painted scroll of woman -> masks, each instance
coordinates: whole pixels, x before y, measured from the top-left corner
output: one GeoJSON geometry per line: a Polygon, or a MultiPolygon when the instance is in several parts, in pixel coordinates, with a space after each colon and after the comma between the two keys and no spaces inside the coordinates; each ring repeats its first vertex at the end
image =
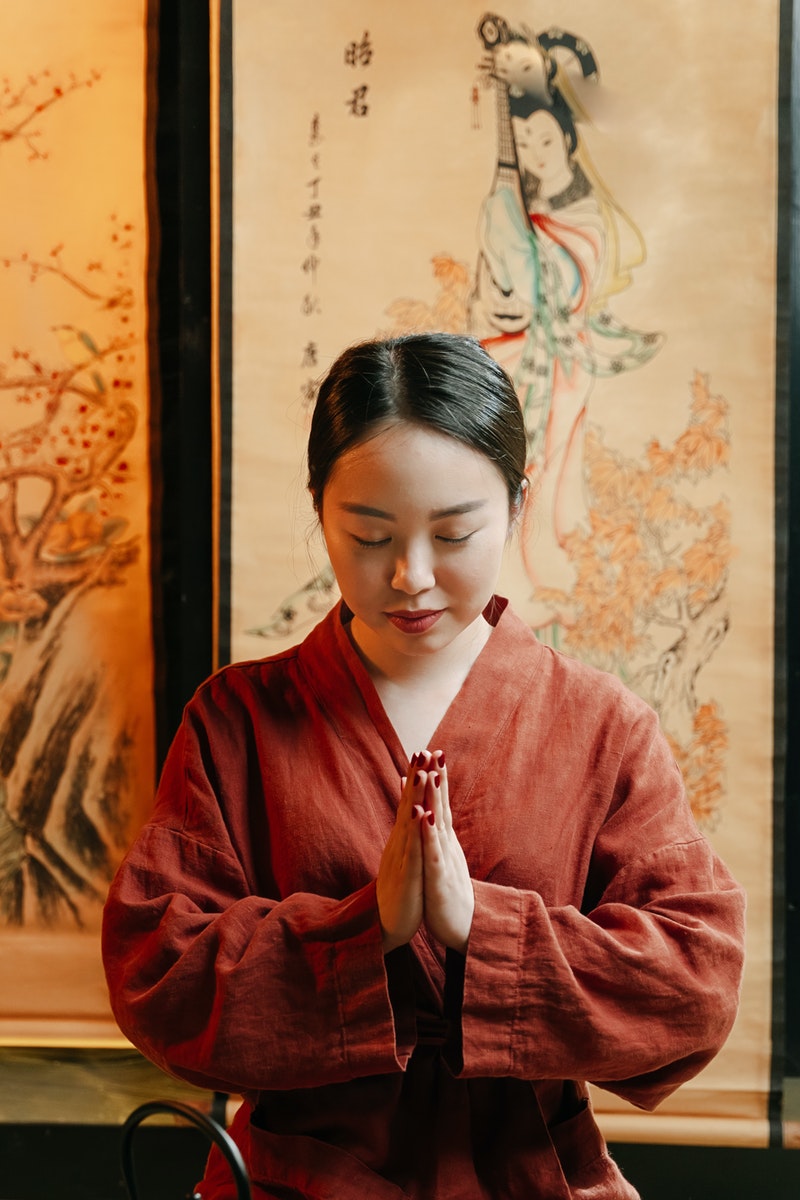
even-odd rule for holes
{"type": "Polygon", "coordinates": [[[522,547],[527,573],[535,588],[527,617],[533,626],[552,622],[552,611],[536,602],[537,585],[569,591],[575,576],[566,545],[569,533],[587,522],[583,477],[583,445],[588,402],[597,378],[613,376],[649,361],[662,345],[662,335],[638,332],[617,322],[607,308],[608,298],[630,282],[630,268],[644,256],[638,232],[606,190],[591,163],[576,120],[581,107],[559,49],[580,64],[581,78],[596,79],[595,59],[587,46],[568,34],[541,35],[535,42],[511,33],[498,17],[479,27],[490,55],[488,67],[497,90],[499,143],[498,166],[493,187],[482,207],[479,225],[480,260],[478,282],[472,308],[472,326],[485,345],[512,375],[524,413],[529,444],[528,474],[536,499],[536,523],[525,528],[522,547]]]}

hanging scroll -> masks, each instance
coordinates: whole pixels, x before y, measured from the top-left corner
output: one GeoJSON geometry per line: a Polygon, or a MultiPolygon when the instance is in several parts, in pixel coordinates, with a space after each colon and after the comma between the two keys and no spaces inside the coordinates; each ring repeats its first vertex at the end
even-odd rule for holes
{"type": "Polygon", "coordinates": [[[42,0],[35,5],[5,3],[0,16],[4,61],[0,108],[0,164],[3,216],[0,238],[0,854],[0,1040],[6,1044],[119,1043],[123,1041],[111,1016],[100,957],[99,926],[105,892],[116,865],[152,802],[155,766],[150,583],[150,487],[146,168],[147,8],[143,0],[77,0],[69,6],[42,0]]]}
{"type": "Polygon", "coordinates": [[[710,1067],[649,1116],[598,1092],[594,1101],[610,1138],[756,1143],[766,1140],[772,1047],[773,776],[776,211],[778,3],[762,0],[746,9],[679,2],[656,11],[634,3],[510,3],[372,4],[355,0],[276,7],[240,0],[222,8],[231,20],[230,80],[222,71],[221,102],[235,115],[220,253],[221,278],[232,270],[232,340],[221,327],[227,372],[220,390],[220,659],[269,655],[300,639],[337,596],[303,487],[303,449],[317,381],[344,345],[373,335],[427,329],[472,332],[513,374],[527,422],[534,507],[505,563],[501,589],[543,640],[620,676],[656,708],[682,768],[695,817],[749,893],[748,961],[740,1018],[726,1049],[710,1067]]]}

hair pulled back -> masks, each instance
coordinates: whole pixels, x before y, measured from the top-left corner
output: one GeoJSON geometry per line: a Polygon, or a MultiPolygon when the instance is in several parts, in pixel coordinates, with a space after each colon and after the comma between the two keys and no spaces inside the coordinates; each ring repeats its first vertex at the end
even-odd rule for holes
{"type": "Polygon", "coordinates": [[[552,116],[559,126],[566,142],[568,156],[572,156],[577,149],[578,137],[574,116],[567,102],[559,90],[551,89],[548,99],[545,103],[536,95],[525,93],[518,97],[509,96],[509,111],[512,118],[526,119],[537,111],[544,111],[552,116]]]}
{"type": "Polygon", "coordinates": [[[332,365],[321,384],[313,412],[307,450],[308,486],[317,515],[321,514],[324,489],[336,463],[346,451],[375,434],[388,423],[410,423],[452,437],[484,455],[496,466],[507,486],[510,504],[515,505],[522,499],[527,449],[524,422],[516,392],[507,374],[473,337],[442,333],[425,333],[360,343],[345,350],[332,365]]]}

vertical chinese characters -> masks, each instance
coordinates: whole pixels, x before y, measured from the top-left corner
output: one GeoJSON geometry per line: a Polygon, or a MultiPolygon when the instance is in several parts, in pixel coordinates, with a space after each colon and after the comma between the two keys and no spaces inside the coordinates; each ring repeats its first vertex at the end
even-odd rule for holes
{"type": "MultiPolygon", "coordinates": [[[[302,315],[311,321],[322,312],[318,291],[320,259],[322,208],[320,197],[321,185],[321,125],[319,113],[315,113],[310,123],[308,144],[310,151],[309,159],[310,177],[306,184],[308,203],[302,217],[308,224],[305,240],[305,256],[301,264],[302,271],[306,277],[305,289],[301,305],[302,315]]],[[[312,330],[307,333],[299,367],[304,373],[301,389],[303,404],[310,405],[315,393],[315,377],[306,373],[315,371],[318,360],[317,344],[312,330]]]]}
{"type": "MultiPolygon", "coordinates": [[[[346,66],[354,68],[368,68],[373,58],[373,50],[368,31],[365,31],[360,41],[352,41],[347,44],[344,51],[344,61],[346,66]]],[[[351,94],[346,102],[349,113],[356,117],[366,117],[370,111],[367,103],[368,85],[362,83],[352,88],[351,94]]]]}

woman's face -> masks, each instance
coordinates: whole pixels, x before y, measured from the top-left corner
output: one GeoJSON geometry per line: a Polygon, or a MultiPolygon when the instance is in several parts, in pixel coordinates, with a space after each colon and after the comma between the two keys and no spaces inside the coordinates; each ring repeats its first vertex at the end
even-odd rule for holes
{"type": "Polygon", "coordinates": [[[526,118],[512,117],[512,124],[520,165],[544,183],[562,174],[569,165],[566,139],[559,123],[548,111],[539,108],[526,118]]]}
{"type": "Polygon", "coordinates": [[[481,614],[494,592],[512,514],[505,481],[489,458],[454,439],[415,424],[388,424],[378,434],[350,449],[338,460],[324,490],[321,520],[328,552],[343,598],[353,614],[352,636],[368,660],[388,673],[401,668],[407,658],[433,654],[457,644],[459,638],[482,621],[481,614]]]}

